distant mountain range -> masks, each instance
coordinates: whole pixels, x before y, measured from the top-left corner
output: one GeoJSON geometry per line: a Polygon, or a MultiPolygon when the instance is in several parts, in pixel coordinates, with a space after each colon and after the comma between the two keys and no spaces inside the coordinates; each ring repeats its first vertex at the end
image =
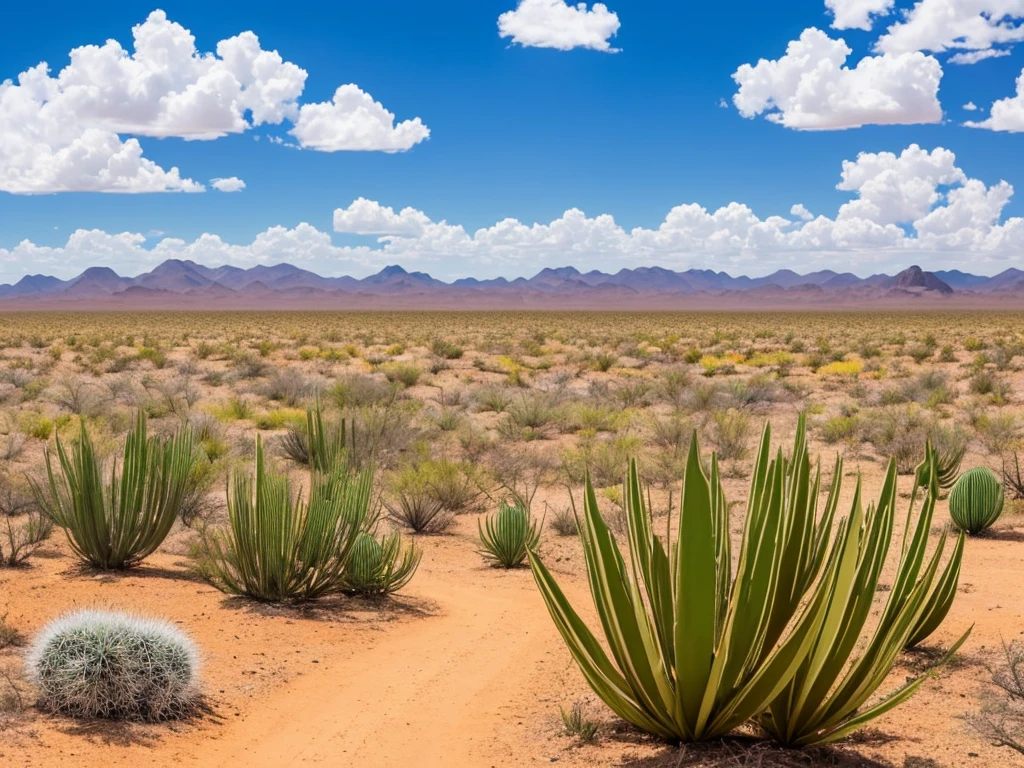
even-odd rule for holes
{"type": "Polygon", "coordinates": [[[595,270],[583,273],[573,267],[545,268],[530,278],[460,279],[447,284],[423,272],[409,272],[399,266],[389,266],[368,278],[325,277],[289,264],[261,265],[246,269],[233,266],[207,267],[190,261],[169,259],[147,273],[127,278],[106,267],[91,267],[69,281],[45,275],[28,275],[12,285],[0,285],[0,309],[307,309],[386,308],[489,309],[508,308],[569,309],[830,308],[862,305],[1024,307],[1024,271],[1012,267],[991,278],[954,270],[928,272],[915,265],[895,275],[877,274],[866,278],[825,270],[802,275],[785,269],[757,279],[697,268],[679,272],[660,267],[638,267],[609,274],[595,270]]]}

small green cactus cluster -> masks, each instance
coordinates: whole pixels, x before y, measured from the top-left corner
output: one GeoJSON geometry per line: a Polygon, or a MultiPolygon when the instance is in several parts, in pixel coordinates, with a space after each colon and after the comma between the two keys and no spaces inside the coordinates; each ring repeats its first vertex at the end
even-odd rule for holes
{"type": "Polygon", "coordinates": [[[951,517],[958,527],[969,534],[977,534],[991,526],[999,517],[1002,512],[1004,504],[1004,491],[1001,482],[991,470],[985,467],[976,467],[962,474],[957,480],[949,497],[949,509],[951,517]]]}
{"type": "Polygon", "coordinates": [[[345,592],[370,596],[382,596],[391,594],[401,589],[410,581],[419,565],[422,554],[412,543],[403,549],[401,535],[397,532],[386,535],[379,539],[371,533],[361,532],[354,544],[345,576],[345,592]]]}
{"type": "Polygon", "coordinates": [[[194,708],[198,694],[198,653],[192,641],[174,626],[164,621],[136,617],[121,613],[83,609],[53,621],[37,636],[27,656],[28,672],[40,690],[40,707],[48,711],[76,717],[144,721],[160,721],[184,716],[194,708]]]}

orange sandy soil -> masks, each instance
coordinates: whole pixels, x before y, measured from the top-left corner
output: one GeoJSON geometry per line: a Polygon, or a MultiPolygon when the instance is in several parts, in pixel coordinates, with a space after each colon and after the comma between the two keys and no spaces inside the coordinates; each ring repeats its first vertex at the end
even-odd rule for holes
{"type": "MultiPolygon", "coordinates": [[[[58,533],[25,569],[0,570],[0,607],[8,611],[7,622],[29,636],[54,615],[77,607],[98,605],[162,614],[189,632],[202,648],[207,712],[189,722],[157,725],[80,722],[30,711],[7,720],[0,734],[0,766],[286,766],[524,766],[556,763],[571,766],[779,765],[793,755],[749,752],[749,743],[680,749],[648,739],[615,720],[591,694],[558,636],[527,569],[508,572],[485,568],[476,550],[476,516],[464,516],[450,535],[418,539],[425,552],[421,569],[404,593],[385,603],[344,600],[304,607],[268,607],[224,595],[189,574],[185,535],[180,532],[141,567],[124,574],[97,574],[80,569],[58,533]],[[589,713],[604,722],[598,744],[579,747],[562,732],[558,708],[586,698],[589,713]]],[[[841,747],[803,759],[800,765],[883,766],[1024,766],[1024,760],[1010,750],[988,746],[957,717],[979,707],[978,696],[1001,641],[1024,635],[1024,561],[1015,516],[1009,516],[990,537],[969,541],[959,595],[949,618],[933,641],[946,645],[972,621],[976,630],[959,658],[906,704],[877,721],[877,726],[841,747]]],[[[540,549],[576,604],[590,607],[578,541],[546,532],[540,549]]],[[[888,683],[897,687],[921,660],[907,657],[888,683]]],[[[728,481],[729,498],[744,499],[745,480],[728,481]]],[[[0,652],[0,665],[17,668],[20,650],[0,652]]],[[[734,512],[734,532],[741,527],[742,504],[734,512]]]]}

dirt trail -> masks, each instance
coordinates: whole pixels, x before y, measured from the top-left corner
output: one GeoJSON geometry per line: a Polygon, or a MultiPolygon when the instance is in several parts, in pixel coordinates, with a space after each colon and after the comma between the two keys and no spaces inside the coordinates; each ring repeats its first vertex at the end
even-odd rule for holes
{"type": "Polygon", "coordinates": [[[555,631],[527,571],[504,573],[493,571],[468,579],[457,571],[432,572],[428,559],[409,593],[431,597],[436,606],[433,615],[405,622],[401,632],[383,631],[372,647],[326,669],[303,676],[267,698],[266,705],[239,722],[229,724],[223,736],[203,746],[202,764],[230,766],[336,765],[380,766],[411,763],[419,766],[508,765],[508,752],[496,754],[494,736],[500,720],[509,714],[511,696],[526,689],[539,661],[551,647],[555,631]]]}

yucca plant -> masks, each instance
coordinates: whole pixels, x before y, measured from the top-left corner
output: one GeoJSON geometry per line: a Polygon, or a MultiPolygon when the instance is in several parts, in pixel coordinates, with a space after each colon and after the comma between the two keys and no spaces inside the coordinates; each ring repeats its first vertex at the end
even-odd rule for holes
{"type": "MultiPolygon", "coordinates": [[[[934,451],[929,451],[931,483],[921,513],[914,518],[911,505],[900,563],[884,609],[867,643],[862,637],[874,603],[874,597],[893,536],[897,495],[896,463],[890,461],[878,503],[863,508],[859,478],[849,517],[840,523],[833,553],[834,567],[827,571],[821,582],[828,595],[825,618],[791,681],[761,717],[762,727],[781,743],[797,747],[825,744],[841,738],[911,697],[927,677],[919,676],[862,710],[863,705],[874,695],[891,670],[899,653],[910,643],[924,616],[942,590],[936,589],[936,577],[947,537],[945,531],[929,559],[925,557],[938,490],[934,451]],[[854,651],[863,644],[863,649],[858,657],[854,651]]],[[[961,548],[949,562],[955,573],[959,571],[961,548]]],[[[970,630],[948,651],[951,655],[968,637],[970,630]]]]}
{"type": "Polygon", "coordinates": [[[74,552],[90,565],[103,569],[124,569],[137,564],[157,549],[169,533],[184,501],[197,457],[190,428],[181,428],[170,440],[148,436],[146,415],[141,410],[126,439],[120,464],[115,461],[110,468],[108,481],[104,482],[104,469],[83,419],[77,442],[68,450],[58,436],[55,441],[60,473],[55,471],[49,447],[45,456],[47,474],[45,484],[33,483],[33,490],[40,506],[58,526],[62,527],[74,552]]]}
{"type": "Polygon", "coordinates": [[[422,554],[412,542],[403,548],[402,535],[396,531],[379,538],[371,532],[360,533],[353,547],[348,568],[345,573],[344,588],[346,592],[370,596],[380,596],[392,594],[407,585],[414,575],[420,563],[422,554]]]}
{"type": "Polygon", "coordinates": [[[509,504],[503,499],[496,513],[487,517],[485,523],[478,522],[479,537],[482,547],[481,553],[488,562],[494,566],[508,569],[522,565],[527,557],[527,553],[538,545],[541,533],[541,525],[532,519],[527,508],[520,504],[509,504]]]}
{"type": "Polygon", "coordinates": [[[1004,489],[998,477],[987,467],[975,467],[962,474],[957,480],[949,497],[949,511],[953,520],[960,529],[971,535],[977,534],[989,528],[1001,515],[1004,505],[1004,489]]]}
{"type": "Polygon", "coordinates": [[[350,424],[346,419],[325,420],[319,399],[313,407],[306,409],[306,424],[302,427],[291,427],[285,435],[281,444],[285,455],[300,464],[309,466],[311,470],[322,473],[330,473],[350,465],[350,459],[356,439],[354,424],[350,424]]]}
{"type": "Polygon", "coordinates": [[[939,452],[933,445],[929,437],[926,441],[925,458],[916,470],[917,487],[926,488],[930,486],[932,469],[934,463],[934,472],[938,487],[942,490],[948,490],[955,482],[966,451],[966,443],[949,446],[945,452],[939,452]],[[934,455],[934,462],[929,459],[934,455]]]}
{"type": "Polygon", "coordinates": [[[228,529],[204,530],[198,559],[200,571],[217,587],[223,591],[265,601],[308,600],[343,590],[351,552],[370,510],[373,477],[368,471],[358,475],[337,471],[328,475],[311,473],[308,501],[293,493],[288,478],[267,468],[261,439],[257,435],[254,474],[237,473],[232,476],[228,496],[228,529]]]}
{"type": "MultiPolygon", "coordinates": [[[[611,656],[581,619],[535,552],[528,553],[533,572],[553,619],[590,686],[621,718],[650,733],[674,740],[693,741],[718,737],[776,707],[780,715],[766,724],[777,734],[788,732],[787,712],[777,703],[796,689],[805,701],[826,696],[814,686],[830,676],[817,677],[827,638],[842,630],[870,603],[875,591],[858,567],[862,553],[877,556],[892,508],[896,470],[891,465],[882,501],[868,519],[858,500],[849,518],[832,525],[842,474],[839,460],[823,510],[819,513],[817,497],[821,470],[812,470],[807,450],[805,420],[800,418],[793,455],[771,458],[770,427],[766,426],[754,468],[737,568],[733,574],[727,505],[720,482],[717,456],[711,455],[709,475],[705,473],[695,433],[686,461],[677,537],[673,539],[669,520],[664,541],[653,533],[635,461],[630,462],[624,494],[630,562],[628,566],[599,511],[594,490],[587,478],[580,529],[591,590],[611,656]],[[812,679],[808,692],[799,681],[812,679]]],[[[902,610],[900,631],[885,634],[885,647],[903,648],[931,585],[934,567],[912,586],[913,605],[902,610]]],[[[885,657],[865,667],[867,674],[856,691],[874,692],[889,670],[885,657]]],[[[848,694],[833,699],[843,728],[851,730],[870,718],[851,721],[848,694]]],[[[840,737],[837,727],[813,742],[840,737]]]]}

